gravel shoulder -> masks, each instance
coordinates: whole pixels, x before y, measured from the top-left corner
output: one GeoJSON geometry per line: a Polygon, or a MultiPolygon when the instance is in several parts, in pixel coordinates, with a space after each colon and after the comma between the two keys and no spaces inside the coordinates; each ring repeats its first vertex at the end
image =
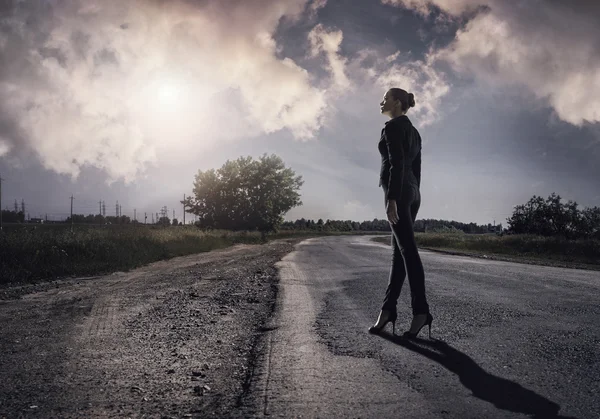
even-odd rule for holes
{"type": "Polygon", "coordinates": [[[238,406],[247,388],[254,362],[254,348],[264,330],[264,325],[274,308],[278,278],[275,264],[305,238],[275,240],[261,245],[244,245],[158,262],[127,272],[92,278],[76,278],[0,290],[0,348],[2,355],[0,374],[0,417],[221,417],[230,415],[238,406]]]}

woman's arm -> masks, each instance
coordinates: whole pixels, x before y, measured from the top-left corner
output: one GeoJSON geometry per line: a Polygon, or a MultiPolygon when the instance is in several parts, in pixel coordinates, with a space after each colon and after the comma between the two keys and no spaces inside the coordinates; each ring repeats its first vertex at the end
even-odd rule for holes
{"type": "Polygon", "coordinates": [[[388,150],[390,167],[387,194],[387,200],[400,200],[402,193],[404,170],[404,149],[403,145],[405,141],[405,131],[402,126],[398,126],[393,123],[388,123],[384,129],[384,134],[385,140],[388,150]]]}
{"type": "Polygon", "coordinates": [[[421,152],[420,150],[413,162],[412,167],[412,171],[417,180],[417,184],[420,189],[421,175],[421,152]]]}
{"type": "Polygon", "coordinates": [[[412,171],[417,181],[418,186],[420,189],[421,177],[421,158],[422,154],[421,151],[422,145],[422,141],[419,132],[415,129],[413,129],[414,135],[415,135],[416,145],[419,149],[419,151],[414,160],[412,166],[412,171]]]}

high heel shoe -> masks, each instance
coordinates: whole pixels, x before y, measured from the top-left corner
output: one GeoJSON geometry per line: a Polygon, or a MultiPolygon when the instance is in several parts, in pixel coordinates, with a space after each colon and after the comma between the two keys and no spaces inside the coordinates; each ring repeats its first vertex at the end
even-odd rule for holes
{"type": "Polygon", "coordinates": [[[431,325],[433,320],[433,316],[429,313],[427,313],[427,317],[425,323],[419,327],[419,328],[416,333],[412,333],[409,331],[404,332],[403,336],[409,338],[415,338],[419,333],[422,328],[427,325],[429,326],[429,338],[431,338],[431,325]]]}
{"type": "Polygon", "coordinates": [[[397,311],[390,312],[392,311],[382,310],[380,313],[377,323],[369,328],[369,333],[376,334],[381,332],[384,328],[388,322],[392,322],[393,334],[395,334],[395,323],[397,319],[397,311]],[[380,323],[380,327],[376,325],[380,323]]]}

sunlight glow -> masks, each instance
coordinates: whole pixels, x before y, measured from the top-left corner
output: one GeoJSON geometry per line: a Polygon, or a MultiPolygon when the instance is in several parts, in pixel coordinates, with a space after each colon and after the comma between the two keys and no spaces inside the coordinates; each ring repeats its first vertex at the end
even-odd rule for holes
{"type": "Polygon", "coordinates": [[[175,82],[171,81],[164,81],[160,82],[157,90],[158,95],[158,99],[162,105],[173,106],[177,105],[181,98],[182,94],[181,90],[182,90],[181,86],[175,82]]]}

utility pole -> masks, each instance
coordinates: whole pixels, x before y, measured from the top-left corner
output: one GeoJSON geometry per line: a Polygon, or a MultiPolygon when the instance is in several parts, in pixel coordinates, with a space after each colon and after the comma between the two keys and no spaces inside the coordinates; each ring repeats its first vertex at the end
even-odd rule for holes
{"type": "Polygon", "coordinates": [[[145,211],[144,216],[144,224],[147,224],[147,214],[145,211]]]}
{"type": "Polygon", "coordinates": [[[152,214],[152,224],[156,223],[154,221],[154,214],[152,214]]]}
{"type": "Polygon", "coordinates": [[[74,200],[73,194],[70,199],[71,199],[71,231],[73,231],[73,198],[74,200]]]}
{"type": "Polygon", "coordinates": [[[183,225],[185,225],[185,198],[186,198],[184,193],[183,206],[183,225]]]}
{"type": "Polygon", "coordinates": [[[134,221],[137,221],[136,209],[134,209],[134,221]]]}
{"type": "Polygon", "coordinates": [[[14,209],[15,214],[19,213],[18,212],[18,204],[16,199],[15,198],[14,209]]]}
{"type": "Polygon", "coordinates": [[[22,199],[21,206],[21,210],[23,213],[24,218],[25,216],[25,204],[24,199],[22,199]]]}
{"type": "Polygon", "coordinates": [[[122,217],[122,205],[119,205],[119,217],[122,217]]]}
{"type": "Polygon", "coordinates": [[[106,208],[105,201],[102,201],[102,214],[105,218],[106,214],[106,208]]]}
{"type": "Polygon", "coordinates": [[[99,203],[99,214],[101,217],[102,213],[102,201],[97,202],[99,203]]]}

